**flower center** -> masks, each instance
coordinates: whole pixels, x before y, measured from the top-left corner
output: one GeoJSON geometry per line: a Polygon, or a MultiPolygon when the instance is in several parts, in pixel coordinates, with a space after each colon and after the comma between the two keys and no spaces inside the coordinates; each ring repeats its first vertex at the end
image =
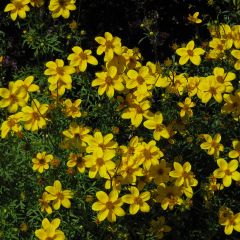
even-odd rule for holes
{"type": "Polygon", "coordinates": [[[192,57],[193,55],[193,50],[187,50],[188,55],[192,57]]]}
{"type": "Polygon", "coordinates": [[[63,74],[64,76],[64,71],[63,67],[57,67],[56,70],[57,74],[62,76],[63,74]]]}
{"type": "Polygon", "coordinates": [[[110,201],[109,200],[106,204],[106,208],[110,210],[112,210],[114,208],[114,204],[110,201]]]}

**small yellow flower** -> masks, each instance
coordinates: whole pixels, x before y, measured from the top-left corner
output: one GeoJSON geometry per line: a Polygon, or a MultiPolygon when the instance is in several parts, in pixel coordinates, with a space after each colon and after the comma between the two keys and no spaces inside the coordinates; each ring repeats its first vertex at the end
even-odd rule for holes
{"type": "Polygon", "coordinates": [[[225,226],[224,229],[224,233],[227,235],[231,235],[233,231],[234,230],[238,232],[240,232],[240,213],[234,214],[230,209],[226,208],[220,208],[219,213],[219,221],[220,225],[225,226]]]}
{"type": "Polygon", "coordinates": [[[179,63],[181,65],[187,64],[186,63],[190,60],[194,65],[198,65],[202,62],[201,61],[200,55],[204,54],[205,51],[201,48],[195,48],[194,50],[194,46],[195,44],[193,40],[187,44],[185,48],[180,48],[176,50],[176,53],[180,56],[179,63]]]}
{"type": "Polygon", "coordinates": [[[44,170],[49,169],[49,164],[53,159],[53,155],[49,154],[46,154],[46,152],[41,152],[43,153],[37,153],[36,158],[34,158],[32,159],[33,165],[32,169],[35,171],[38,171],[39,173],[43,173],[44,170]]]}
{"type": "Polygon", "coordinates": [[[232,56],[237,59],[236,63],[235,63],[234,67],[236,70],[240,70],[240,50],[232,50],[231,53],[232,56]]]}
{"type": "Polygon", "coordinates": [[[207,134],[203,134],[203,136],[206,141],[200,145],[201,149],[208,150],[207,153],[209,155],[213,155],[217,157],[219,156],[220,151],[222,151],[224,150],[224,146],[220,143],[221,139],[221,135],[218,133],[214,136],[213,140],[211,136],[207,134]]]}
{"type": "Polygon", "coordinates": [[[85,170],[86,164],[85,159],[82,155],[82,154],[71,153],[69,156],[68,160],[67,165],[69,168],[77,167],[78,171],[81,173],[83,173],[85,170]]]}
{"type": "Polygon", "coordinates": [[[192,99],[187,97],[182,104],[182,102],[177,103],[179,104],[178,105],[181,109],[180,113],[180,117],[184,118],[182,117],[186,116],[191,117],[193,116],[193,114],[191,107],[192,109],[196,104],[190,100],[192,99]]]}
{"type": "Polygon", "coordinates": [[[44,5],[44,0],[30,0],[30,4],[34,7],[38,7],[38,8],[44,5]]]}
{"type": "Polygon", "coordinates": [[[20,86],[14,82],[10,81],[12,82],[9,82],[9,87],[7,88],[0,88],[0,97],[2,97],[2,99],[0,101],[0,108],[7,108],[10,113],[16,113],[20,105],[21,108],[27,104],[26,97],[27,93],[25,88],[20,86]]]}
{"type": "Polygon", "coordinates": [[[114,55],[115,54],[119,55],[122,53],[121,40],[119,37],[113,37],[111,33],[107,32],[105,32],[104,37],[101,37],[99,36],[95,38],[95,41],[101,45],[97,48],[97,54],[100,55],[103,53],[105,53],[104,61],[109,61],[113,59],[114,55]]]}
{"type": "Polygon", "coordinates": [[[197,24],[202,23],[202,20],[198,18],[199,14],[199,12],[195,12],[193,15],[189,14],[188,19],[191,23],[193,23],[197,24]]]}
{"type": "Polygon", "coordinates": [[[17,17],[18,16],[23,19],[26,18],[26,12],[29,11],[30,11],[30,9],[28,5],[30,1],[31,0],[11,0],[11,3],[7,4],[7,5],[4,10],[4,12],[9,12],[10,10],[10,15],[12,20],[15,21],[17,17]]]}
{"type": "Polygon", "coordinates": [[[44,218],[42,222],[42,228],[35,231],[35,236],[40,240],[54,239],[59,240],[63,240],[65,239],[65,235],[64,234],[62,231],[57,229],[59,227],[60,223],[61,222],[59,218],[56,218],[50,222],[49,221],[47,218],[44,218]]]}
{"type": "Polygon", "coordinates": [[[42,196],[39,200],[40,207],[42,212],[45,211],[49,214],[53,213],[52,212],[52,209],[50,205],[50,200],[48,199],[48,195],[50,195],[46,192],[44,192],[42,196]]]}
{"type": "Polygon", "coordinates": [[[240,174],[237,170],[238,166],[238,162],[236,159],[232,160],[228,163],[225,159],[221,158],[217,160],[217,165],[220,167],[214,171],[213,174],[216,178],[222,178],[223,180],[223,184],[225,187],[229,187],[232,183],[232,179],[236,181],[239,181],[240,179],[240,174]]]}
{"type": "Polygon", "coordinates": [[[33,99],[31,106],[26,106],[22,108],[22,114],[21,121],[25,122],[24,125],[25,130],[36,131],[45,127],[46,125],[46,121],[47,119],[45,117],[46,113],[48,110],[48,105],[46,104],[40,104],[37,99],[33,99]]]}
{"type": "Polygon", "coordinates": [[[231,150],[228,155],[230,158],[238,158],[240,161],[240,141],[236,139],[235,138],[232,142],[232,145],[234,150],[231,150]]]}
{"type": "Polygon", "coordinates": [[[124,195],[121,200],[125,203],[130,204],[129,210],[130,214],[134,215],[135,214],[140,210],[142,212],[149,212],[150,210],[150,206],[145,202],[148,201],[150,198],[150,192],[148,191],[144,192],[140,194],[138,189],[135,187],[131,187],[130,190],[131,194],[124,195]]]}
{"type": "Polygon", "coordinates": [[[73,192],[70,190],[62,190],[62,185],[60,181],[59,180],[55,180],[53,186],[49,186],[45,187],[45,190],[49,193],[47,197],[45,198],[48,200],[53,201],[53,208],[56,210],[58,210],[62,204],[65,208],[69,208],[71,207],[71,203],[69,199],[73,198],[73,192]]]}
{"type": "Polygon", "coordinates": [[[163,119],[162,113],[158,112],[156,112],[153,116],[148,118],[143,124],[147,129],[155,130],[153,132],[153,138],[157,141],[159,141],[161,137],[168,139],[170,136],[166,126],[163,123],[162,125],[163,119]]]}
{"type": "Polygon", "coordinates": [[[57,90],[57,94],[60,96],[64,94],[65,93],[65,89],[69,89],[69,91],[72,87],[72,81],[71,74],[75,73],[75,71],[74,67],[70,66],[64,66],[64,61],[60,59],[56,59],[56,61],[50,61],[46,63],[46,67],[49,68],[44,71],[45,76],[46,75],[51,77],[48,77],[48,82],[50,83],[49,90],[52,92],[57,90]]]}
{"type": "Polygon", "coordinates": [[[72,48],[73,53],[72,53],[68,56],[68,60],[70,60],[70,66],[76,67],[80,72],[85,72],[87,68],[87,64],[97,65],[98,63],[97,59],[93,56],[92,55],[91,56],[92,52],[91,50],[84,50],[80,47],[78,46],[76,46],[72,48]]]}
{"type": "Polygon", "coordinates": [[[111,66],[106,72],[97,72],[96,74],[97,78],[93,80],[92,84],[92,88],[93,87],[99,86],[98,90],[98,94],[101,95],[103,95],[105,91],[107,95],[111,99],[114,95],[115,90],[119,91],[123,91],[124,89],[123,80],[121,76],[117,74],[117,69],[115,66],[111,66]]]}
{"type": "Polygon", "coordinates": [[[76,6],[75,4],[76,0],[50,0],[49,6],[48,7],[51,12],[52,12],[52,16],[53,18],[57,18],[61,16],[66,19],[69,18],[70,14],[70,11],[75,10],[76,10],[76,6]]]}
{"type": "Polygon", "coordinates": [[[73,102],[72,103],[71,99],[66,99],[63,104],[65,108],[64,111],[66,115],[66,116],[74,118],[81,117],[80,107],[79,105],[81,104],[82,100],[80,99],[78,99],[73,102]]]}
{"type": "Polygon", "coordinates": [[[123,203],[122,199],[118,197],[118,191],[116,190],[112,190],[109,195],[102,191],[98,191],[96,194],[96,196],[99,201],[95,202],[92,206],[92,210],[97,211],[98,211],[98,213],[97,217],[100,222],[105,220],[106,218],[111,222],[115,222],[116,220],[116,216],[124,216],[125,214],[124,210],[120,207],[124,204],[123,203]]]}

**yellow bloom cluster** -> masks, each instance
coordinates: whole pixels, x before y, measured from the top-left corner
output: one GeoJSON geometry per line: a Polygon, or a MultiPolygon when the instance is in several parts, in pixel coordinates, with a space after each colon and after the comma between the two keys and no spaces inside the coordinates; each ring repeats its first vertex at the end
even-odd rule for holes
{"type": "MultiPolygon", "coordinates": [[[[18,16],[22,19],[26,19],[26,12],[30,12],[30,8],[28,4],[30,4],[34,7],[42,7],[44,4],[44,0],[11,0],[11,3],[7,4],[4,10],[4,12],[10,12],[11,19],[14,21],[16,20],[18,16]]],[[[48,8],[52,13],[52,18],[57,18],[61,16],[66,19],[67,17],[68,19],[70,15],[70,11],[75,10],[76,10],[76,8],[75,4],[76,0],[50,0],[48,8]]]]}
{"type": "Polygon", "coordinates": [[[39,240],[54,239],[63,240],[65,239],[65,235],[64,234],[61,230],[57,229],[59,226],[61,222],[62,221],[58,218],[53,219],[51,222],[46,218],[45,217],[42,221],[42,228],[39,229],[35,231],[35,235],[39,240]]]}

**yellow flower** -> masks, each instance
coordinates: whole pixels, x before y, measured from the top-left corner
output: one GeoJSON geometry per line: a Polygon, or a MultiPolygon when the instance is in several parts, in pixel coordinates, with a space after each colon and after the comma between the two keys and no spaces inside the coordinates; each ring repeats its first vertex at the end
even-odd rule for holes
{"type": "Polygon", "coordinates": [[[128,89],[132,89],[138,87],[142,85],[149,90],[151,88],[155,81],[155,77],[149,74],[149,68],[145,66],[143,66],[138,71],[130,69],[127,73],[127,77],[125,81],[126,81],[126,88],[128,89]]]}
{"type": "Polygon", "coordinates": [[[100,55],[105,52],[104,61],[109,62],[114,56],[114,54],[120,55],[122,53],[121,40],[119,37],[113,37],[111,33],[107,32],[105,32],[104,37],[101,37],[99,36],[95,38],[95,41],[101,45],[97,48],[97,54],[100,55]]]}
{"type": "Polygon", "coordinates": [[[240,161],[240,141],[236,139],[235,138],[232,142],[232,145],[234,150],[231,150],[228,155],[230,158],[238,158],[240,161]]]}
{"type": "Polygon", "coordinates": [[[225,103],[221,110],[222,113],[225,114],[232,114],[232,116],[234,119],[234,120],[238,121],[240,116],[240,90],[238,90],[233,94],[224,94],[223,98],[224,98],[225,103]]]}
{"type": "Polygon", "coordinates": [[[59,218],[56,218],[50,222],[49,221],[47,218],[44,218],[42,222],[42,228],[35,231],[35,235],[38,239],[43,240],[53,239],[60,240],[64,240],[65,238],[65,237],[64,233],[60,230],[56,229],[59,227],[60,223],[61,222],[59,218]]]}
{"type": "Polygon", "coordinates": [[[71,153],[69,156],[68,160],[67,165],[69,168],[77,167],[77,168],[80,173],[84,173],[86,165],[85,159],[82,155],[82,154],[71,153]]]}
{"type": "Polygon", "coordinates": [[[39,86],[35,84],[32,84],[33,80],[34,80],[34,76],[29,76],[27,77],[23,80],[18,80],[15,82],[16,86],[25,88],[26,92],[27,92],[25,100],[26,100],[26,102],[28,101],[30,96],[29,94],[30,92],[34,92],[39,91],[39,86]]]}
{"type": "Polygon", "coordinates": [[[192,198],[193,192],[192,188],[193,186],[197,186],[198,182],[197,179],[193,178],[195,177],[192,171],[191,170],[191,165],[189,162],[185,162],[183,165],[183,166],[179,163],[178,162],[174,162],[174,170],[169,173],[169,176],[176,178],[175,183],[175,184],[177,187],[181,187],[182,185],[182,190],[184,193],[188,198],[192,198]]]}
{"type": "Polygon", "coordinates": [[[211,136],[207,134],[203,134],[203,136],[206,141],[200,145],[201,149],[208,150],[207,154],[210,155],[215,155],[213,156],[218,157],[220,152],[224,150],[224,146],[221,144],[220,143],[221,139],[221,135],[218,133],[214,136],[213,140],[211,136]]]}
{"type": "Polygon", "coordinates": [[[149,212],[150,210],[150,206],[145,202],[148,201],[150,198],[150,192],[148,191],[144,192],[140,194],[138,189],[135,187],[131,187],[130,190],[131,194],[127,194],[122,197],[122,201],[125,203],[130,204],[129,210],[130,214],[134,215],[135,214],[140,210],[142,212],[149,212]]]}
{"type": "Polygon", "coordinates": [[[157,238],[158,239],[162,239],[164,237],[164,233],[167,233],[171,231],[171,227],[167,225],[165,225],[165,219],[162,215],[160,218],[159,216],[156,220],[152,220],[150,224],[151,225],[150,230],[150,231],[154,233],[154,234],[157,238]]]}
{"type": "Polygon", "coordinates": [[[71,73],[72,75],[75,71],[74,67],[70,66],[64,66],[64,61],[60,59],[56,59],[56,61],[55,62],[51,61],[47,62],[46,65],[47,68],[44,72],[45,75],[49,75],[51,77],[48,77],[48,82],[50,83],[49,90],[52,92],[56,90],[59,96],[63,95],[65,93],[65,89],[69,89],[69,91],[72,87],[72,82],[71,73]]]}
{"type": "Polygon", "coordinates": [[[48,196],[49,194],[46,192],[44,192],[42,196],[39,200],[39,202],[41,209],[42,212],[45,211],[49,214],[53,213],[52,212],[52,209],[49,203],[50,203],[50,199],[49,201],[48,196]]]}
{"type": "Polygon", "coordinates": [[[97,216],[97,217],[100,222],[106,219],[106,218],[111,222],[115,222],[116,220],[116,216],[124,216],[125,214],[124,210],[120,207],[124,204],[123,203],[121,198],[118,198],[118,191],[116,190],[112,190],[109,195],[102,191],[98,191],[96,194],[96,196],[99,201],[95,202],[92,206],[92,210],[97,211],[99,212],[97,216]]]}
{"type": "Polygon", "coordinates": [[[129,107],[123,111],[122,116],[123,119],[131,119],[131,124],[136,127],[137,127],[142,123],[143,117],[145,117],[149,114],[150,102],[147,100],[146,100],[139,102],[135,100],[133,100],[133,101],[129,107]]]}
{"type": "Polygon", "coordinates": [[[111,98],[114,96],[114,90],[121,91],[125,90],[124,89],[124,85],[122,84],[123,80],[121,76],[117,74],[117,69],[115,66],[111,66],[106,72],[97,72],[96,74],[97,78],[93,80],[92,85],[92,87],[99,86],[98,90],[98,94],[101,95],[103,95],[105,91],[107,95],[110,99],[111,98]]]}
{"type": "Polygon", "coordinates": [[[17,112],[19,106],[23,107],[24,106],[27,104],[26,99],[26,97],[27,93],[25,89],[26,88],[20,87],[14,82],[9,82],[9,87],[7,88],[0,88],[0,97],[4,98],[0,100],[0,108],[3,108],[7,107],[8,111],[11,113],[13,113],[17,112]]]}
{"type": "Polygon", "coordinates": [[[144,176],[142,168],[139,166],[141,165],[143,161],[140,159],[136,157],[130,156],[126,156],[128,157],[122,157],[122,161],[120,167],[118,168],[119,170],[119,176],[120,174],[123,179],[120,181],[125,184],[127,183],[131,184],[135,184],[137,181],[137,177],[144,176]]]}
{"type": "Polygon", "coordinates": [[[117,146],[118,146],[117,142],[116,142],[112,140],[114,136],[111,133],[104,136],[102,134],[100,131],[96,131],[93,136],[89,136],[86,140],[87,144],[88,142],[88,147],[86,148],[86,152],[89,153],[100,151],[103,152],[110,152],[115,155],[117,146]]]}
{"type": "Polygon", "coordinates": [[[175,205],[181,205],[182,201],[180,197],[181,197],[182,194],[179,187],[175,186],[169,186],[159,185],[157,189],[157,196],[156,198],[157,202],[160,202],[162,209],[165,210],[168,208],[172,210],[173,209],[175,205]]]}
{"type": "Polygon", "coordinates": [[[234,214],[233,213],[230,209],[226,208],[227,209],[220,208],[219,213],[219,221],[220,225],[225,226],[224,229],[224,233],[227,235],[231,235],[233,231],[234,230],[238,232],[240,232],[240,213],[234,214]]]}
{"type": "Polygon", "coordinates": [[[48,7],[51,12],[52,12],[52,16],[53,18],[57,18],[61,16],[66,19],[69,18],[70,14],[70,11],[75,10],[76,10],[76,8],[75,4],[76,0],[50,0],[49,6],[48,7]]]}
{"type": "Polygon", "coordinates": [[[155,130],[153,132],[153,138],[157,141],[159,141],[161,137],[166,138],[166,139],[170,137],[169,133],[168,132],[167,128],[163,123],[162,125],[163,119],[162,113],[158,112],[157,111],[154,115],[154,116],[148,118],[143,124],[147,129],[155,130]]]}
{"type": "Polygon", "coordinates": [[[49,154],[46,154],[46,152],[41,152],[43,153],[37,153],[36,158],[34,158],[32,159],[33,165],[32,169],[35,171],[38,171],[39,173],[43,173],[44,170],[49,169],[49,164],[53,159],[53,155],[49,154]]]}
{"type": "Polygon", "coordinates": [[[115,153],[113,152],[107,151],[109,152],[104,152],[99,150],[93,152],[92,155],[88,155],[84,157],[86,165],[86,167],[90,168],[89,171],[89,178],[95,178],[98,173],[102,178],[108,178],[108,172],[114,169],[115,167],[115,163],[112,161],[111,160],[115,157],[115,153]]]}
{"type": "Polygon", "coordinates": [[[235,63],[234,67],[236,70],[240,70],[240,50],[232,50],[231,53],[232,56],[237,59],[236,63],[235,63]]]}
{"type": "Polygon", "coordinates": [[[160,149],[156,146],[156,141],[152,140],[148,143],[146,143],[144,142],[136,148],[136,152],[138,159],[142,161],[144,169],[149,170],[152,165],[158,165],[159,163],[159,159],[164,155],[160,149]]]}
{"type": "Polygon", "coordinates": [[[180,56],[179,63],[181,65],[183,65],[187,63],[189,59],[194,65],[198,65],[202,62],[201,61],[200,55],[204,54],[205,51],[201,48],[195,48],[194,50],[194,42],[192,39],[186,46],[185,48],[180,48],[176,50],[176,53],[180,56]]]}
{"type": "Polygon", "coordinates": [[[196,77],[189,77],[187,80],[187,88],[188,96],[191,97],[197,94],[198,92],[198,88],[200,81],[200,77],[194,76],[196,77]]]}
{"type": "Polygon", "coordinates": [[[169,168],[167,163],[165,159],[161,159],[160,163],[157,165],[152,165],[149,171],[151,177],[153,177],[154,182],[158,185],[162,184],[163,183],[167,183],[169,180],[169,173],[171,169],[169,168]]]}
{"type": "Polygon", "coordinates": [[[71,99],[66,99],[63,104],[65,107],[64,111],[66,115],[66,116],[74,118],[81,117],[81,114],[79,105],[81,104],[82,100],[80,99],[78,99],[73,102],[72,103],[71,99]]]}
{"type": "Polygon", "coordinates": [[[87,68],[87,64],[97,65],[98,63],[97,59],[93,56],[92,55],[91,56],[92,52],[91,50],[84,50],[80,47],[78,46],[76,46],[72,48],[73,53],[69,55],[67,59],[70,60],[70,66],[76,67],[80,72],[85,72],[87,68]]]}
{"type": "Polygon", "coordinates": [[[203,103],[205,103],[209,102],[212,97],[219,103],[221,103],[223,99],[222,94],[224,93],[225,89],[225,88],[224,84],[218,82],[214,76],[212,75],[205,78],[202,78],[198,87],[199,89],[198,93],[198,97],[202,100],[203,103]]]}
{"type": "Polygon", "coordinates": [[[10,15],[12,20],[15,21],[17,17],[18,16],[23,19],[26,18],[26,12],[31,10],[27,4],[29,4],[30,0],[11,0],[11,3],[7,4],[7,5],[4,10],[4,12],[9,12],[10,10],[10,15]]]}
{"type": "Polygon", "coordinates": [[[55,180],[53,186],[49,186],[45,187],[45,190],[50,194],[45,198],[48,200],[53,201],[52,205],[55,210],[58,210],[62,204],[65,208],[69,208],[71,207],[71,203],[69,199],[71,199],[73,196],[73,192],[70,190],[62,190],[62,185],[60,181],[59,180],[55,180]]]}
{"type": "Polygon", "coordinates": [[[188,19],[191,23],[196,23],[197,24],[202,23],[202,20],[198,18],[199,14],[199,12],[196,12],[192,15],[189,14],[188,19]]]}
{"type": "Polygon", "coordinates": [[[19,123],[21,119],[22,114],[21,113],[17,113],[13,115],[11,115],[7,118],[8,119],[4,121],[1,126],[1,138],[5,138],[8,134],[10,130],[14,132],[15,133],[20,133],[22,129],[21,125],[19,125],[19,123]]]}
{"type": "Polygon", "coordinates": [[[22,114],[21,121],[25,122],[24,124],[24,128],[31,131],[36,131],[45,127],[46,125],[46,120],[45,115],[48,109],[48,105],[46,104],[40,104],[37,99],[33,99],[31,106],[26,106],[22,108],[22,114]]]}
{"type": "Polygon", "coordinates": [[[88,133],[90,132],[90,128],[87,127],[83,125],[79,125],[75,123],[71,123],[68,130],[63,131],[63,135],[66,137],[63,142],[63,146],[66,148],[70,149],[72,148],[76,149],[76,148],[80,149],[85,148],[87,144],[86,145],[87,140],[90,136],[88,133]]]}
{"type": "Polygon", "coordinates": [[[180,113],[180,117],[184,118],[182,117],[186,116],[191,117],[193,116],[193,114],[191,107],[192,109],[196,104],[190,100],[192,99],[187,97],[182,104],[182,102],[177,103],[179,104],[178,105],[181,109],[180,113]]]}
{"type": "Polygon", "coordinates": [[[235,79],[236,77],[235,73],[229,72],[225,73],[224,69],[223,68],[215,67],[213,71],[214,75],[214,76],[219,83],[224,85],[225,87],[225,92],[227,92],[228,93],[233,91],[233,87],[231,83],[231,81],[235,79]]]}
{"type": "Polygon", "coordinates": [[[214,171],[213,174],[216,178],[222,178],[223,180],[223,184],[225,187],[229,187],[232,183],[232,179],[236,181],[239,181],[240,179],[240,173],[237,171],[236,171],[238,167],[238,162],[236,159],[232,160],[228,163],[225,159],[221,158],[217,160],[217,165],[220,167],[214,171]]]}

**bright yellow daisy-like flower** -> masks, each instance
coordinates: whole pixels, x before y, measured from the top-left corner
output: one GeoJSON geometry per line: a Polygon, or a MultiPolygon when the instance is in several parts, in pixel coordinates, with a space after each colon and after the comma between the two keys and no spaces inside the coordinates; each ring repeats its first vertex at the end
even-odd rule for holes
{"type": "Polygon", "coordinates": [[[115,90],[119,91],[123,91],[124,89],[123,80],[121,76],[117,74],[117,69],[115,66],[111,66],[106,72],[97,72],[96,75],[97,77],[94,81],[93,79],[92,85],[93,87],[98,86],[99,86],[98,90],[98,94],[101,95],[103,95],[105,91],[107,95],[110,99],[111,98],[114,96],[114,92],[115,90]]]}
{"type": "Polygon", "coordinates": [[[40,207],[42,212],[46,211],[49,215],[50,214],[52,213],[52,209],[50,205],[50,200],[47,199],[48,195],[47,191],[46,193],[45,191],[42,195],[42,196],[39,200],[40,207]]]}
{"type": "Polygon", "coordinates": [[[143,124],[147,129],[149,129],[154,130],[153,134],[153,138],[157,141],[159,141],[161,137],[166,138],[166,139],[170,137],[169,133],[168,132],[167,128],[163,123],[162,125],[163,119],[162,113],[158,112],[156,112],[153,116],[148,118],[143,124]]]}
{"type": "Polygon", "coordinates": [[[240,50],[232,50],[231,53],[232,56],[238,60],[235,62],[234,68],[237,70],[240,70],[240,50]]]}
{"type": "Polygon", "coordinates": [[[142,84],[145,88],[150,89],[153,84],[155,83],[155,77],[149,73],[149,68],[145,66],[143,66],[138,71],[130,69],[127,73],[126,84],[126,88],[128,89],[132,89],[141,86],[142,84]]]}
{"type": "Polygon", "coordinates": [[[26,102],[28,101],[30,96],[29,94],[32,92],[40,91],[39,90],[39,86],[35,84],[32,83],[34,79],[34,76],[29,76],[27,77],[23,80],[18,80],[15,82],[16,86],[25,88],[26,92],[27,92],[26,97],[26,102]]]}
{"type": "Polygon", "coordinates": [[[195,12],[193,15],[189,14],[188,19],[191,23],[196,23],[197,24],[202,23],[202,20],[198,18],[199,14],[199,12],[195,12]]]}
{"type": "Polygon", "coordinates": [[[237,170],[238,166],[239,165],[237,160],[235,159],[234,159],[229,162],[222,158],[221,158],[217,160],[217,165],[220,167],[214,171],[213,174],[216,178],[224,179],[223,180],[223,184],[225,187],[229,187],[232,183],[232,180],[239,181],[240,179],[240,174],[237,170]]]}
{"type": "Polygon", "coordinates": [[[20,124],[19,123],[21,119],[21,113],[17,113],[13,115],[11,115],[2,123],[1,128],[1,138],[6,138],[9,132],[11,131],[18,134],[19,133],[21,132],[22,128],[20,124]]]}
{"type": "Polygon", "coordinates": [[[220,143],[221,139],[221,136],[218,132],[214,137],[214,138],[207,134],[203,134],[203,136],[206,142],[205,142],[200,145],[201,149],[207,150],[207,154],[210,155],[214,155],[215,157],[219,157],[220,151],[222,152],[224,150],[224,146],[220,143]]]}
{"type": "Polygon", "coordinates": [[[78,99],[73,102],[72,103],[71,99],[66,99],[63,104],[65,108],[64,111],[66,115],[66,116],[74,118],[81,117],[80,107],[79,105],[81,104],[82,100],[80,99],[78,99]]]}
{"type": "Polygon", "coordinates": [[[115,222],[116,220],[116,216],[124,216],[125,214],[124,210],[120,207],[124,204],[123,203],[122,199],[118,197],[118,191],[116,190],[112,190],[109,195],[102,191],[98,191],[96,194],[98,201],[92,204],[92,210],[97,211],[98,211],[98,213],[97,217],[100,222],[105,220],[107,218],[108,221],[111,222],[115,222]]]}
{"type": "Polygon", "coordinates": [[[120,55],[122,52],[121,39],[118,37],[113,37],[111,33],[107,32],[105,32],[104,37],[101,37],[99,36],[95,38],[95,41],[101,45],[97,48],[97,54],[100,55],[103,53],[105,53],[104,60],[105,61],[107,62],[113,59],[114,55],[115,54],[120,55]]]}
{"type": "Polygon", "coordinates": [[[147,117],[149,113],[150,103],[150,101],[146,100],[139,102],[135,100],[133,100],[133,101],[128,108],[123,111],[122,116],[123,119],[131,119],[131,124],[136,127],[137,127],[142,123],[143,119],[143,117],[147,117]]]}
{"type": "Polygon", "coordinates": [[[228,155],[230,158],[238,158],[240,162],[240,140],[236,139],[235,138],[232,142],[232,145],[234,150],[231,150],[228,155]]]}
{"type": "Polygon", "coordinates": [[[91,50],[84,50],[80,47],[78,46],[76,46],[72,48],[73,53],[72,53],[68,56],[68,60],[70,60],[70,66],[76,67],[80,72],[85,72],[87,68],[87,64],[97,65],[98,63],[97,59],[93,56],[92,55],[91,56],[92,52],[91,50]]]}
{"type": "Polygon", "coordinates": [[[140,193],[139,194],[139,190],[135,187],[131,187],[130,190],[131,194],[127,194],[122,197],[122,201],[125,203],[130,204],[129,210],[130,214],[134,215],[135,214],[140,210],[142,212],[149,212],[150,210],[150,206],[145,202],[148,201],[150,198],[150,192],[148,191],[140,193]]]}
{"type": "Polygon", "coordinates": [[[32,169],[35,171],[38,171],[39,173],[43,173],[44,170],[49,169],[49,164],[53,159],[53,155],[51,154],[46,154],[46,152],[40,152],[42,153],[37,153],[36,157],[32,159],[33,165],[32,169]]]}
{"type": "Polygon", "coordinates": [[[2,97],[2,99],[0,101],[0,108],[4,108],[7,107],[7,108],[10,113],[16,113],[20,105],[22,107],[25,106],[27,104],[26,99],[27,92],[26,92],[25,88],[21,87],[20,87],[14,82],[9,82],[9,87],[7,88],[0,88],[0,97],[2,97]]]}
{"type": "Polygon", "coordinates": [[[71,74],[75,73],[75,71],[74,67],[70,66],[64,66],[64,61],[61,59],[56,59],[56,61],[50,61],[46,63],[46,67],[49,68],[44,71],[44,74],[50,76],[49,78],[48,76],[48,82],[50,83],[49,90],[52,92],[57,91],[57,94],[60,96],[64,94],[65,93],[65,89],[69,89],[69,91],[72,87],[72,81],[71,74]]]}
{"type": "Polygon", "coordinates": [[[65,237],[64,233],[60,230],[56,229],[59,227],[60,223],[61,222],[59,218],[56,218],[51,221],[51,222],[46,218],[44,218],[42,222],[42,228],[35,231],[35,236],[40,240],[46,240],[50,239],[63,240],[65,239],[65,237]]]}
{"type": "Polygon", "coordinates": [[[204,54],[205,51],[201,48],[195,48],[194,50],[194,46],[195,44],[193,40],[191,40],[186,46],[185,48],[180,48],[176,50],[176,53],[180,56],[179,63],[181,65],[187,64],[186,63],[190,60],[194,65],[198,65],[202,62],[201,61],[200,55],[204,54]]]}
{"type": "Polygon", "coordinates": [[[58,210],[62,204],[65,208],[69,208],[71,207],[71,203],[69,199],[73,198],[73,192],[70,190],[62,190],[62,185],[60,181],[59,180],[55,180],[53,186],[49,186],[45,187],[46,192],[50,193],[49,194],[47,197],[48,200],[53,201],[52,205],[55,210],[58,210]]]}
{"type": "Polygon", "coordinates": [[[219,210],[219,224],[223,226],[224,226],[224,233],[227,235],[231,235],[233,231],[234,230],[238,232],[240,232],[240,213],[234,214],[231,209],[225,207],[221,207],[219,210]]]}
{"type": "Polygon", "coordinates": [[[30,11],[30,9],[28,5],[30,1],[31,0],[11,0],[11,3],[7,4],[7,5],[4,10],[4,12],[9,12],[10,10],[10,15],[12,20],[15,21],[17,17],[18,16],[23,19],[26,18],[26,12],[29,11],[30,11]]]}
{"type": "Polygon", "coordinates": [[[24,128],[31,131],[36,131],[45,127],[46,125],[46,120],[45,116],[48,109],[48,105],[46,104],[40,104],[37,99],[33,99],[31,106],[26,106],[22,108],[22,114],[21,121],[25,122],[24,124],[24,128]]]}
{"type": "Polygon", "coordinates": [[[179,102],[178,105],[181,109],[180,112],[180,117],[182,117],[182,118],[186,116],[188,117],[192,117],[193,115],[193,113],[191,108],[193,108],[196,104],[190,100],[192,99],[187,97],[184,101],[185,102],[179,102]]]}
{"type": "Polygon", "coordinates": [[[68,167],[71,168],[76,167],[80,173],[84,173],[86,165],[86,163],[85,158],[81,155],[83,154],[70,153],[67,164],[68,167]]]}
{"type": "Polygon", "coordinates": [[[99,150],[92,153],[92,155],[88,155],[84,157],[86,163],[86,167],[90,168],[89,171],[89,178],[95,178],[97,175],[98,174],[103,178],[108,178],[108,172],[114,169],[115,167],[115,163],[111,160],[115,157],[115,153],[113,152],[107,151],[109,152],[104,152],[99,150]]]}
{"type": "Polygon", "coordinates": [[[69,18],[70,14],[70,11],[75,10],[76,10],[76,6],[75,4],[76,0],[50,0],[49,6],[48,7],[51,12],[52,12],[52,16],[53,18],[57,18],[61,16],[66,19],[69,18]]]}

